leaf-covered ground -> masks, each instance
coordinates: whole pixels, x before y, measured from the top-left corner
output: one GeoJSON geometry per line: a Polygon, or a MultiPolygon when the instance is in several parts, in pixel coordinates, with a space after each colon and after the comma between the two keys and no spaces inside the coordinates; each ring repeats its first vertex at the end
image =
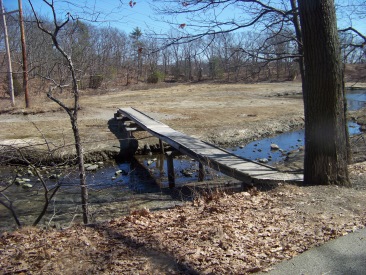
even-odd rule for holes
{"type": "Polygon", "coordinates": [[[279,261],[290,258],[312,247],[365,226],[365,207],[359,204],[365,201],[366,192],[362,190],[320,186],[302,187],[283,185],[270,191],[262,192],[255,189],[230,195],[220,192],[212,192],[184,206],[180,206],[170,210],[150,212],[146,209],[135,210],[131,215],[88,227],[79,225],[63,230],[53,230],[47,231],[28,227],[12,233],[4,233],[0,239],[0,273],[5,274],[21,273],[26,274],[171,274],[243,274],[266,270],[279,261]]]}

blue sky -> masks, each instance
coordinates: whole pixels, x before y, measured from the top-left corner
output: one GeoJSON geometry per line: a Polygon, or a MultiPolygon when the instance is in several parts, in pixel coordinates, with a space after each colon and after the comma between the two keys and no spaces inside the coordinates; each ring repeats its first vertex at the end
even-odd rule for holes
{"type": "MultiPolygon", "coordinates": [[[[69,7],[61,2],[66,2],[75,3],[81,7],[87,6],[89,11],[95,10],[102,13],[98,19],[100,25],[105,26],[112,26],[120,29],[129,34],[138,26],[144,34],[153,31],[157,33],[167,33],[172,28],[168,24],[160,22],[156,19],[160,17],[154,13],[150,6],[153,1],[149,0],[136,0],[136,5],[131,8],[128,0],[71,0],[67,1],[63,0],[54,0],[56,4],[56,9],[64,14],[68,11],[74,10],[74,13],[82,12],[81,8],[69,7]]],[[[42,5],[42,0],[32,0],[36,10],[44,15],[49,14],[50,9],[43,4],[42,5]]],[[[18,9],[18,0],[3,0],[3,4],[7,11],[18,9]]],[[[365,34],[366,34],[366,22],[364,18],[363,20],[353,20],[353,26],[355,27],[365,34]]],[[[338,14],[339,18],[343,17],[343,20],[337,23],[340,28],[350,25],[347,19],[349,15],[343,14],[338,14]]],[[[171,19],[177,28],[182,23],[190,23],[176,17],[171,19]]],[[[28,0],[22,0],[24,10],[30,10],[28,0]]],[[[240,12],[231,11],[231,14],[225,15],[232,17],[234,13],[240,16],[240,12]]],[[[344,0],[337,0],[341,4],[345,4],[344,0]]],[[[357,2],[361,0],[347,0],[349,1],[357,2]]]]}
{"type": "MultiPolygon", "coordinates": [[[[100,25],[106,26],[110,25],[118,28],[130,34],[137,26],[142,30],[154,29],[158,32],[166,32],[170,27],[167,25],[160,23],[153,19],[153,12],[149,4],[150,1],[142,1],[134,0],[137,2],[135,6],[131,8],[129,5],[129,1],[107,0],[96,0],[88,1],[84,0],[74,1],[72,0],[68,2],[77,3],[81,8],[86,6],[90,12],[94,9],[102,13],[97,20],[100,25]]],[[[49,14],[50,9],[42,3],[42,0],[31,0],[37,12],[44,15],[49,14]]],[[[55,0],[57,11],[63,11],[64,15],[67,11],[72,10],[76,13],[81,12],[81,9],[74,6],[70,8],[59,0],[55,0]]],[[[18,9],[18,1],[14,0],[3,0],[4,8],[9,11],[18,9]]],[[[23,4],[23,11],[30,10],[29,4],[27,0],[22,0],[23,4]]]]}

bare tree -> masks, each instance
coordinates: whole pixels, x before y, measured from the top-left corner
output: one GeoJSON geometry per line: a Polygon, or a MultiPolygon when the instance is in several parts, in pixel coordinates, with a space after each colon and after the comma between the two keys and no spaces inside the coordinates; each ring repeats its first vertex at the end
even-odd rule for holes
{"type": "Polygon", "coordinates": [[[61,88],[65,86],[52,79],[54,86],[49,89],[47,96],[53,101],[63,108],[69,116],[74,137],[79,173],[83,217],[83,221],[86,225],[89,219],[88,210],[88,192],[84,162],[84,153],[79,131],[78,122],[78,116],[80,91],[79,90],[75,67],[70,55],[62,47],[59,42],[58,36],[60,32],[70,21],[72,19],[71,14],[68,13],[66,19],[60,22],[57,18],[57,14],[53,2],[49,2],[46,0],[42,0],[52,11],[54,27],[52,31],[45,26],[39,18],[32,4],[32,1],[29,1],[39,29],[50,36],[54,46],[64,59],[71,75],[71,83],[74,100],[72,107],[67,106],[55,96],[52,91],[56,88],[61,88]]]}
{"type": "MultiPolygon", "coordinates": [[[[187,22],[182,22],[180,26],[184,25],[185,32],[168,43],[175,43],[188,42],[204,36],[230,32],[249,27],[256,31],[270,31],[275,35],[282,34],[284,29],[293,29],[292,39],[297,42],[297,53],[288,53],[269,59],[273,61],[286,58],[296,58],[299,62],[300,71],[302,76],[306,127],[305,132],[305,183],[310,184],[330,184],[349,185],[347,166],[349,156],[347,152],[348,138],[345,116],[343,72],[339,65],[339,57],[337,35],[336,20],[333,1],[307,0],[299,0],[300,8],[298,8],[295,0],[285,1],[254,0],[238,1],[233,0],[221,1],[213,1],[209,0],[197,1],[191,1],[178,2],[172,1],[158,1],[166,3],[160,11],[172,15],[186,15],[187,22]],[[222,9],[231,10],[240,10],[242,15],[232,19],[220,15],[222,9]],[[314,51],[318,44],[324,55],[319,60],[325,61],[321,64],[315,63],[318,56],[314,51]],[[325,106],[327,96],[331,98],[332,107],[325,106]],[[326,81],[327,76],[325,70],[332,74],[329,79],[332,83],[326,81]],[[305,31],[307,42],[303,43],[303,31],[305,31]],[[331,44],[324,43],[330,38],[331,44]],[[322,70],[317,77],[319,68],[322,70]],[[300,24],[298,14],[302,19],[300,24]],[[314,34],[310,36],[310,29],[314,34]],[[307,60],[305,66],[304,55],[307,60]],[[322,65],[317,69],[317,65],[322,65]],[[192,31],[191,35],[188,30],[192,31]]],[[[257,59],[267,60],[266,56],[262,53],[252,56],[257,59]]]]}

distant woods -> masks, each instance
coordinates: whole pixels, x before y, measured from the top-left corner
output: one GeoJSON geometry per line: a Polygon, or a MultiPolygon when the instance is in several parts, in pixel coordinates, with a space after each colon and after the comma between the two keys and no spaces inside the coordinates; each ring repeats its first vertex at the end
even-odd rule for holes
{"type": "MultiPolygon", "coordinates": [[[[271,31],[261,33],[245,32],[224,33],[206,36],[182,43],[172,43],[167,47],[167,40],[162,40],[145,34],[137,27],[130,33],[111,27],[98,27],[76,19],[61,30],[58,37],[66,52],[70,53],[77,72],[78,83],[81,89],[111,88],[135,84],[139,82],[156,83],[161,81],[172,82],[178,82],[210,80],[234,82],[246,82],[295,80],[300,77],[299,67],[297,61],[298,52],[296,40],[287,38],[294,37],[293,30],[284,28],[274,36],[271,31]]],[[[59,83],[67,85],[70,81],[67,65],[50,41],[49,37],[38,29],[34,19],[29,15],[25,17],[26,38],[29,75],[32,93],[47,91],[50,81],[54,80],[59,83]]],[[[14,74],[13,78],[21,84],[21,52],[20,37],[17,17],[8,16],[7,20],[14,74]]],[[[344,62],[348,64],[365,63],[366,59],[364,48],[351,46],[355,43],[354,38],[344,32],[340,32],[344,62]]],[[[5,84],[5,56],[0,47],[1,77],[5,84]]],[[[42,18],[45,25],[52,23],[42,18]]],[[[170,37],[175,37],[173,30],[170,37]]],[[[1,34],[0,40],[4,40],[1,34]]]]}

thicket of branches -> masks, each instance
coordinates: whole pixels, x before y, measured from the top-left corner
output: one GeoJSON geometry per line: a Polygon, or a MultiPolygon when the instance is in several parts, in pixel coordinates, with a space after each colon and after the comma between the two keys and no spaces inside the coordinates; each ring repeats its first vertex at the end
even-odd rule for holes
{"type": "MultiPolygon", "coordinates": [[[[145,34],[138,27],[131,33],[126,33],[122,30],[110,27],[99,27],[87,22],[73,20],[59,32],[60,42],[66,46],[65,51],[69,52],[77,70],[77,75],[81,89],[88,88],[108,87],[111,82],[113,86],[134,84],[139,81],[154,82],[161,80],[172,81],[198,81],[205,79],[252,82],[261,81],[292,80],[299,74],[299,67],[297,63],[298,52],[296,36],[290,24],[282,23],[280,27],[267,26],[265,31],[257,32],[253,31],[207,34],[188,40],[184,38],[184,24],[181,28],[181,33],[177,30],[173,30],[166,36],[167,40],[145,34]],[[166,43],[178,37],[183,38],[177,43],[166,43]]],[[[33,16],[29,14],[26,18],[25,25],[29,67],[29,75],[34,92],[48,89],[49,79],[56,79],[60,84],[69,82],[69,74],[62,58],[44,33],[39,30],[33,16]]],[[[366,57],[362,39],[352,27],[340,32],[342,44],[342,52],[345,63],[366,63],[366,57]]],[[[12,58],[15,75],[15,84],[21,81],[21,51],[17,18],[9,16],[8,24],[12,58]]],[[[43,17],[42,21],[44,26],[52,26],[52,22],[43,17]]]]}

